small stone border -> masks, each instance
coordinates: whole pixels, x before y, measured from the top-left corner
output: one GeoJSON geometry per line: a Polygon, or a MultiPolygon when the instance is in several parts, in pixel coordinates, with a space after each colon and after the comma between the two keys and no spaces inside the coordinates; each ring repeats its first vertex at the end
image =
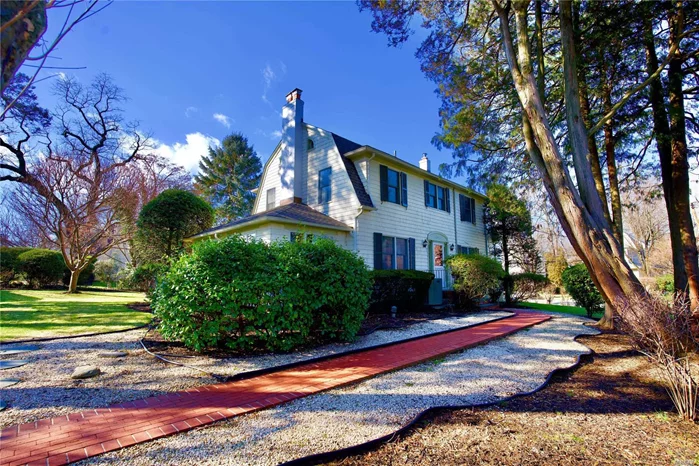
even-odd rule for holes
{"type": "MultiPolygon", "coordinates": [[[[520,393],[495,401],[462,405],[447,405],[431,407],[420,412],[414,418],[394,432],[363,443],[340,449],[311,455],[279,464],[282,466],[308,466],[321,464],[369,452],[384,444],[389,443],[406,435],[421,421],[429,416],[445,412],[468,409],[483,408],[498,405],[522,397],[533,395],[547,386],[555,376],[571,373],[583,363],[592,360],[594,351],[579,342],[578,338],[585,336],[596,336],[588,334],[580,334],[572,339],[589,350],[577,356],[575,362],[567,367],[552,370],[541,385],[530,391],[520,393]]],[[[501,310],[509,312],[506,308],[501,310]]],[[[597,335],[602,333],[598,331],[597,335]]]]}
{"type": "Polygon", "coordinates": [[[62,340],[75,338],[88,337],[110,334],[122,333],[134,330],[142,329],[147,327],[152,324],[146,324],[134,327],[104,332],[99,332],[82,334],[61,336],[55,337],[39,338],[18,340],[0,341],[0,346],[17,344],[22,343],[47,342],[47,341],[62,340]]]}

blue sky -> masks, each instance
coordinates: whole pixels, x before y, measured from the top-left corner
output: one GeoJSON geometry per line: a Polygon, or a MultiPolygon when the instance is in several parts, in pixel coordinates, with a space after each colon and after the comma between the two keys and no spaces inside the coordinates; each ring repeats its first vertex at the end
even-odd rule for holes
{"type": "MultiPolygon", "coordinates": [[[[386,37],[370,31],[371,15],[367,12],[360,13],[354,2],[155,2],[117,1],[102,12],[77,26],[58,47],[52,66],[86,66],[85,70],[64,70],[86,82],[99,72],[107,72],[131,99],[125,107],[128,118],[140,121],[143,129],[150,130],[161,146],[161,150],[179,163],[194,167],[197,152],[209,142],[235,131],[243,132],[254,145],[263,163],[279,141],[275,134],[281,127],[279,113],[286,93],[296,87],[304,90],[305,121],[335,132],[359,143],[375,146],[416,164],[423,152],[428,152],[434,167],[451,159],[451,153],[439,152],[430,142],[438,127],[439,100],[434,93],[435,86],[424,78],[414,54],[419,40],[415,38],[399,49],[387,47],[386,37]]],[[[50,108],[53,101],[49,80],[39,84],[38,92],[43,103],[50,108]]],[[[60,13],[49,17],[49,35],[59,28],[60,13]]]]}

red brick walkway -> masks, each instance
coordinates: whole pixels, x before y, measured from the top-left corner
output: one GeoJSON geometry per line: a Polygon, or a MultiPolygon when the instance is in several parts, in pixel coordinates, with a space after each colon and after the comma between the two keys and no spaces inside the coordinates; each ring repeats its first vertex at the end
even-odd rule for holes
{"type": "Polygon", "coordinates": [[[348,384],[493,340],[547,320],[550,316],[532,312],[517,312],[514,316],[464,329],[329,359],[243,380],[204,386],[180,392],[175,392],[99,409],[93,409],[3,429],[0,435],[0,465],[14,465],[27,464],[56,465],[69,463],[139,443],[185,431],[248,412],[259,410],[325,390],[348,384]]]}

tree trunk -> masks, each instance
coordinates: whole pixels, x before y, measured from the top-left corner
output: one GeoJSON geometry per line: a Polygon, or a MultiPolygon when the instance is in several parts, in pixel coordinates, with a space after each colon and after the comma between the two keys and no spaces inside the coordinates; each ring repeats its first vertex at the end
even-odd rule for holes
{"type": "Polygon", "coordinates": [[[537,48],[536,46],[537,64],[537,85],[542,102],[545,106],[546,99],[545,90],[545,58],[543,40],[543,23],[542,0],[535,0],[535,16],[536,40],[537,48]]]}
{"type": "MultiPolygon", "coordinates": [[[[673,207],[677,213],[681,245],[681,250],[687,282],[685,291],[689,294],[692,309],[699,312],[699,267],[696,240],[691,214],[689,175],[689,167],[687,151],[685,111],[683,89],[683,73],[682,66],[683,58],[679,46],[670,61],[668,73],[669,108],[671,144],[671,177],[674,194],[674,203],[673,207]]],[[[682,32],[684,19],[683,15],[682,2],[676,2],[677,10],[670,10],[669,18],[670,30],[670,47],[682,40],[678,37],[682,32]]]]}
{"type": "Polygon", "coordinates": [[[504,283],[505,301],[508,306],[512,304],[511,297],[512,287],[511,278],[509,272],[509,247],[506,235],[503,235],[502,240],[503,254],[503,258],[505,274],[504,283]]]}
{"type": "MultiPolygon", "coordinates": [[[[627,306],[632,297],[639,294],[645,296],[646,292],[625,261],[622,250],[601,211],[602,203],[596,190],[587,157],[588,152],[585,126],[579,114],[579,94],[578,90],[573,47],[571,2],[564,0],[561,4],[561,29],[566,87],[566,104],[568,108],[569,133],[574,146],[573,157],[580,194],[575,189],[548,121],[547,115],[542,105],[532,73],[529,40],[527,29],[527,1],[514,2],[518,37],[518,53],[515,53],[507,12],[501,8],[497,1],[492,2],[498,12],[508,62],[519,98],[531,128],[528,132],[534,140],[527,141],[527,147],[542,176],[542,180],[562,226],[572,245],[590,272],[591,278],[608,304],[627,306]]],[[[600,323],[605,327],[614,323],[604,318],[600,323]]]]}
{"type": "MultiPolygon", "coordinates": [[[[624,246],[623,231],[622,205],[618,178],[615,151],[614,128],[613,118],[610,118],[604,126],[606,161],[608,174],[612,211],[612,227],[616,238],[623,249],[624,246]]],[[[612,107],[611,96],[611,90],[610,86],[605,86],[604,101],[605,113],[610,112],[612,107]]]]}
{"type": "Polygon", "coordinates": [[[2,59],[2,69],[0,75],[0,94],[4,92],[6,88],[24,62],[32,48],[36,45],[46,30],[47,23],[46,2],[42,1],[33,3],[25,0],[3,0],[2,6],[5,31],[3,31],[0,52],[2,59]]]}
{"type": "Polygon", "coordinates": [[[77,289],[78,281],[81,272],[80,268],[75,270],[71,270],[71,274],[70,279],[68,293],[78,293],[77,289]]]}
{"type": "MultiPolygon", "coordinates": [[[[660,164],[663,192],[667,211],[672,253],[674,286],[676,290],[684,290],[687,285],[687,279],[682,252],[682,243],[680,231],[678,213],[675,207],[675,195],[672,183],[672,145],[667,112],[663,95],[662,82],[657,78],[651,82],[649,86],[650,101],[653,114],[653,127],[660,164]]],[[[651,21],[649,20],[645,22],[644,43],[646,54],[646,71],[650,77],[659,67],[651,21]]]]}

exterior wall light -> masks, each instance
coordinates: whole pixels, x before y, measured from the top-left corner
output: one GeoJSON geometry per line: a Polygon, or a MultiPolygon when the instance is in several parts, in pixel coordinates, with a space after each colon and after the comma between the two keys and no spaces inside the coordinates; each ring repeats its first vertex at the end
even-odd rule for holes
{"type": "Polygon", "coordinates": [[[428,240],[426,238],[422,243],[423,247],[426,248],[428,244],[428,240]]]}
{"type": "Polygon", "coordinates": [[[451,252],[452,251],[453,252],[455,248],[455,245],[452,243],[449,248],[451,252]]]}

